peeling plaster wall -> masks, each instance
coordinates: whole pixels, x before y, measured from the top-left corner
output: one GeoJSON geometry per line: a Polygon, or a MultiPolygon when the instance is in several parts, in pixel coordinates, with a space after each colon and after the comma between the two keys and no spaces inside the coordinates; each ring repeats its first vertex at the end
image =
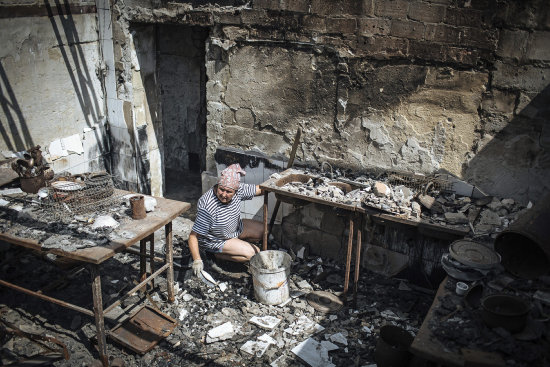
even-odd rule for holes
{"type": "MultiPolygon", "coordinates": [[[[101,57],[99,51],[97,22],[95,9],[85,6],[84,2],[78,2],[79,10],[90,12],[85,14],[67,13],[67,7],[38,7],[27,16],[0,19],[0,127],[1,131],[0,150],[6,152],[19,152],[39,144],[55,172],[68,171],[74,173],[103,170],[109,153],[109,147],[105,125],[104,97],[101,79],[101,57]],[[70,137],[76,135],[77,148],[62,145],[70,137]],[[50,145],[62,148],[54,155],[49,155],[50,145]]],[[[12,7],[0,6],[0,10],[8,12],[17,8],[22,16],[30,8],[25,6],[17,7],[17,3],[11,3],[12,7]]]]}
{"type": "Polygon", "coordinates": [[[227,6],[216,1],[202,2],[155,3],[137,0],[115,2],[120,21],[196,25],[211,28],[207,44],[207,130],[206,169],[214,172],[216,147],[222,146],[261,151],[269,156],[288,155],[296,128],[300,125],[304,132],[297,159],[316,166],[326,161],[333,165],[359,170],[372,166],[421,172],[448,171],[479,186],[489,194],[512,197],[525,203],[540,198],[549,189],[548,150],[548,86],[550,50],[550,5],[540,0],[471,2],[446,0],[432,1],[381,0],[353,1],[306,0],[289,2],[285,1],[259,0],[227,6]]]}

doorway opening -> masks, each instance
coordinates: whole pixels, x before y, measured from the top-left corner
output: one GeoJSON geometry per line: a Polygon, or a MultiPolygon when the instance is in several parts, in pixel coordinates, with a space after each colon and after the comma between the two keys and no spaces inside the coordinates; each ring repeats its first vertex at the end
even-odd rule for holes
{"type": "Polygon", "coordinates": [[[157,25],[156,39],[157,47],[157,73],[160,92],[160,101],[162,108],[163,144],[163,155],[165,183],[165,197],[190,202],[193,206],[189,215],[193,215],[196,202],[202,193],[201,182],[201,172],[205,170],[206,164],[206,85],[205,44],[209,29],[198,27],[175,25],[157,25]]]}

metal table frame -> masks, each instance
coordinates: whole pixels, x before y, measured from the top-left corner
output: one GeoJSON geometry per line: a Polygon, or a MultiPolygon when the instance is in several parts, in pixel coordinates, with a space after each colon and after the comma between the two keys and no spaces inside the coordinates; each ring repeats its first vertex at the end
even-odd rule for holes
{"type": "MultiPolygon", "coordinates": [[[[93,301],[93,310],[88,309],[44,294],[40,291],[34,291],[0,279],[0,285],[5,286],[59,305],[85,314],[95,318],[100,359],[104,366],[108,366],[108,358],[106,344],[106,331],[104,321],[104,316],[113,309],[121,304],[123,300],[138,290],[150,283],[154,286],[154,279],[165,271],[166,273],[168,300],[172,303],[175,298],[174,289],[172,220],[190,208],[189,203],[161,198],[156,198],[158,205],[154,212],[148,213],[146,218],[139,220],[130,220],[121,224],[120,230],[126,230],[136,235],[130,239],[122,239],[111,242],[108,246],[94,247],[68,252],[58,249],[43,251],[37,240],[22,238],[8,232],[0,234],[0,239],[13,244],[83,262],[90,270],[93,301]],[[105,261],[111,258],[117,253],[125,251],[140,255],[140,283],[107,307],[103,308],[101,285],[100,265],[105,261]],[[154,242],[154,233],[164,226],[165,232],[166,250],[165,263],[157,270],[155,269],[154,242]],[[127,248],[140,240],[140,252],[127,248]],[[150,273],[147,277],[146,266],[148,258],[150,266],[150,273]],[[151,243],[148,256],[146,249],[147,242],[151,243]]],[[[122,194],[129,194],[129,192],[122,192],[122,194]]]]}

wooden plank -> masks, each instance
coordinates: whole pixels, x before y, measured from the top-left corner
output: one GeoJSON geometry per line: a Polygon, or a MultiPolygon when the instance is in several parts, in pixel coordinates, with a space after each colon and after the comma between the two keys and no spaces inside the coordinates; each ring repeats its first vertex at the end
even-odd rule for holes
{"type": "Polygon", "coordinates": [[[413,354],[429,360],[430,361],[442,364],[446,366],[463,367],[464,365],[464,360],[461,354],[451,352],[445,348],[443,344],[438,341],[433,337],[429,328],[429,324],[434,314],[435,310],[439,307],[440,303],[439,299],[445,292],[445,286],[448,280],[447,276],[441,283],[436,294],[433,302],[420,328],[411,345],[410,350],[413,354]]]}
{"type": "MultiPolygon", "coordinates": [[[[429,324],[434,316],[434,312],[440,306],[440,297],[443,297],[448,291],[445,287],[448,281],[448,276],[441,283],[436,294],[433,302],[418,332],[411,345],[410,350],[413,354],[445,366],[458,367],[462,367],[466,365],[464,356],[458,352],[454,353],[450,351],[439,341],[433,336],[429,328],[429,324]]],[[[491,361],[497,361],[502,360],[501,355],[491,352],[486,352],[476,349],[468,351],[474,354],[478,351],[485,356],[492,356],[491,361]]]]}

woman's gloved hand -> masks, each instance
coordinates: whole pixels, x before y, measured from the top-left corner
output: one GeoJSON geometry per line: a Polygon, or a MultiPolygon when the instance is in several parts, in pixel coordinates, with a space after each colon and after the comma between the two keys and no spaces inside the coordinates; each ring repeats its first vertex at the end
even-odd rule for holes
{"type": "Polygon", "coordinates": [[[202,270],[203,270],[204,264],[203,266],[203,261],[199,259],[200,260],[194,260],[192,264],[192,269],[195,276],[199,277],[202,270]]]}

